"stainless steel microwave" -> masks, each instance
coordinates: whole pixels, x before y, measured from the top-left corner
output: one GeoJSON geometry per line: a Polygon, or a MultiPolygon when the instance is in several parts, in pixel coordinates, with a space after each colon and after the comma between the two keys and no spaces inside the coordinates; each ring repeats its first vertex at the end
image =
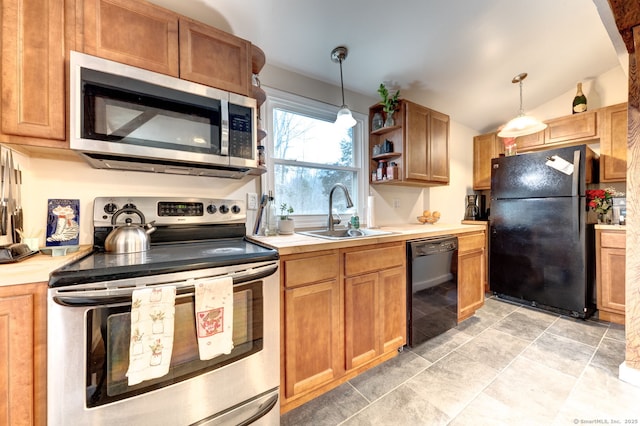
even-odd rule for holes
{"type": "Polygon", "coordinates": [[[70,148],[78,153],[92,166],[97,168],[236,178],[241,178],[257,166],[257,107],[254,99],[169,76],[76,52],[70,52],[70,148]]]}

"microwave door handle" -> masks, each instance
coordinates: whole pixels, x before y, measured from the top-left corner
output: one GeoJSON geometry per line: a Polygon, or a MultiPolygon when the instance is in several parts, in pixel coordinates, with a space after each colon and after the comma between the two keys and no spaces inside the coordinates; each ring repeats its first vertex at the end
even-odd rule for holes
{"type": "Polygon", "coordinates": [[[228,100],[221,100],[221,132],[220,151],[220,155],[225,156],[229,156],[229,115],[228,100]]]}

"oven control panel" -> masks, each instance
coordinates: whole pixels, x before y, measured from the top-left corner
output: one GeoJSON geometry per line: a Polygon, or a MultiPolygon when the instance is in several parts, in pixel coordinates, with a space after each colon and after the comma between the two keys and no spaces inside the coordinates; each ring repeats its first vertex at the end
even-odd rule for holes
{"type": "Polygon", "coordinates": [[[139,212],[144,216],[144,223],[155,221],[155,225],[242,223],[246,223],[246,208],[244,200],[167,197],[99,197],[94,200],[94,227],[112,226],[111,220],[114,214],[123,209],[132,210],[118,216],[116,225],[123,225],[128,217],[135,223],[141,223],[139,212]]]}

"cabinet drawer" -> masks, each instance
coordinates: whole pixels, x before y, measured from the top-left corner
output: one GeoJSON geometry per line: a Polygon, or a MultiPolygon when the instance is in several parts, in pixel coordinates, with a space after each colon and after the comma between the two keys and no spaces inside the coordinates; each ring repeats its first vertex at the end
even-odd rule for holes
{"type": "Polygon", "coordinates": [[[378,248],[372,249],[349,252],[344,253],[344,270],[346,276],[350,276],[377,271],[404,265],[406,261],[406,252],[404,244],[388,247],[383,246],[378,248]]]}
{"type": "Polygon", "coordinates": [[[485,233],[472,234],[474,235],[460,236],[458,238],[458,248],[460,252],[470,251],[480,249],[484,249],[486,244],[485,233]]]}
{"type": "Polygon", "coordinates": [[[338,271],[339,259],[337,253],[329,253],[331,254],[320,255],[304,258],[287,260],[283,261],[283,272],[285,287],[290,288],[299,286],[315,282],[319,282],[338,279],[338,271]]]}
{"type": "Polygon", "coordinates": [[[626,248],[626,233],[622,232],[602,232],[600,241],[602,247],[620,248],[626,248]]]}

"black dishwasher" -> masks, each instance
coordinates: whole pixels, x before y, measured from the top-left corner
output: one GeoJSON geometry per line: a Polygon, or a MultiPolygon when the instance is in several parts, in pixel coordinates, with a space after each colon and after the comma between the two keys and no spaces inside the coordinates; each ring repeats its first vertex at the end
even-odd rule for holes
{"type": "Polygon", "coordinates": [[[412,347],[432,338],[457,325],[458,307],[457,272],[457,237],[450,235],[412,240],[407,241],[407,258],[409,266],[407,270],[407,327],[408,345],[412,347]]]}

